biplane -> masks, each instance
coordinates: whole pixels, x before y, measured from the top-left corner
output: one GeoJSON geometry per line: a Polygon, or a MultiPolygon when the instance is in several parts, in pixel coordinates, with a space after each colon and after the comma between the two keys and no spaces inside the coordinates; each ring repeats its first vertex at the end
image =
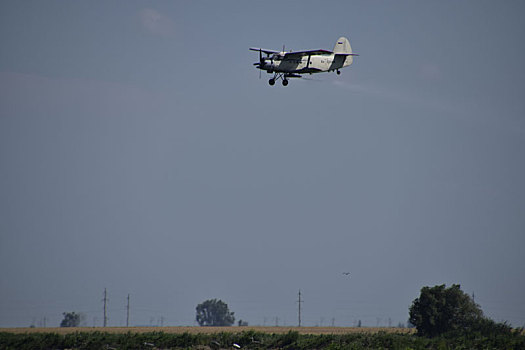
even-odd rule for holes
{"type": "Polygon", "coordinates": [[[275,74],[269,80],[269,84],[273,86],[277,80],[281,79],[283,86],[288,86],[288,78],[301,78],[303,74],[309,74],[334,71],[339,75],[340,69],[348,66],[353,63],[353,57],[358,55],[353,53],[348,39],[344,37],[340,37],[337,41],[332,51],[321,49],[316,50],[296,51],[278,51],[259,48],[250,48],[250,50],[259,52],[259,62],[253,63],[257,68],[270,74],[275,74]],[[264,58],[263,54],[267,55],[264,58]]]}

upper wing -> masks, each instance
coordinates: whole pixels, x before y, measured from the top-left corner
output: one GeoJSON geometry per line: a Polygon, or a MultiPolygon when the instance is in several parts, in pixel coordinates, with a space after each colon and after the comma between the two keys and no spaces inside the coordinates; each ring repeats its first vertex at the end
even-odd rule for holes
{"type": "MultiPolygon", "coordinates": [[[[334,54],[334,52],[328,50],[320,49],[318,50],[297,51],[295,52],[286,52],[285,54],[285,58],[292,58],[290,59],[299,58],[304,56],[319,55],[327,55],[334,54]]],[[[335,55],[350,56],[359,56],[358,54],[348,53],[338,53],[335,55]]]]}
{"type": "Polygon", "coordinates": [[[284,52],[280,51],[263,49],[259,48],[250,48],[250,50],[255,51],[259,51],[269,55],[272,54],[279,54],[283,55],[287,58],[299,57],[312,55],[329,54],[333,54],[333,52],[328,50],[321,49],[317,50],[298,51],[292,52],[284,52]]]}
{"type": "Polygon", "coordinates": [[[284,52],[285,58],[297,58],[305,56],[318,55],[326,55],[333,54],[333,52],[328,50],[320,49],[316,50],[297,51],[293,52],[284,52]]]}
{"type": "Polygon", "coordinates": [[[280,53],[280,51],[270,50],[258,48],[250,48],[250,50],[255,51],[259,51],[264,53],[268,55],[272,54],[276,54],[280,53]]]}
{"type": "MultiPolygon", "coordinates": [[[[272,50],[268,50],[259,48],[250,48],[250,50],[255,51],[259,51],[264,53],[268,55],[273,54],[284,54],[284,57],[290,59],[299,58],[304,56],[319,55],[327,55],[334,54],[334,52],[327,50],[323,49],[313,50],[300,51],[290,52],[284,52],[272,50]]],[[[354,54],[350,53],[351,54],[338,54],[336,55],[353,56],[358,56],[358,54],[354,54]]]]}

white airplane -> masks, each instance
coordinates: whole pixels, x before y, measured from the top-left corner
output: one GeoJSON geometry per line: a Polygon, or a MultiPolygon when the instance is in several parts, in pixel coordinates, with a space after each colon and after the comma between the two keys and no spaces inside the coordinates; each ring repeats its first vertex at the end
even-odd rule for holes
{"type": "Polygon", "coordinates": [[[339,76],[341,68],[348,66],[353,63],[353,56],[359,56],[353,53],[348,38],[342,37],[337,40],[333,51],[323,49],[291,52],[280,51],[269,50],[258,48],[250,48],[250,50],[259,52],[259,62],[253,64],[259,69],[267,71],[267,73],[274,73],[274,77],[269,80],[269,84],[273,86],[278,79],[282,79],[283,86],[288,86],[288,78],[301,78],[300,74],[336,71],[339,76]],[[267,54],[264,58],[262,53],[267,54]]]}

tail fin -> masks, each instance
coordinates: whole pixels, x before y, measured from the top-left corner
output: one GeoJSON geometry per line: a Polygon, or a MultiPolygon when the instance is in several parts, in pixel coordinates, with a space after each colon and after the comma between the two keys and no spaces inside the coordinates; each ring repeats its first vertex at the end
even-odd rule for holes
{"type": "Polygon", "coordinates": [[[333,52],[336,54],[350,54],[353,52],[352,51],[349,40],[348,39],[344,37],[340,37],[337,41],[334,48],[333,52]]]}
{"type": "Polygon", "coordinates": [[[340,37],[337,41],[335,45],[333,50],[334,54],[341,54],[348,55],[345,60],[344,65],[345,66],[351,65],[353,62],[352,49],[349,40],[345,37],[340,37]]]}

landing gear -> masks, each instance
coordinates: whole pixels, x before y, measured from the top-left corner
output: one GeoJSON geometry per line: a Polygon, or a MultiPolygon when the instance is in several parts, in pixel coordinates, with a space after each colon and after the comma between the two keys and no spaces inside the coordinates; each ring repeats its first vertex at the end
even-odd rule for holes
{"type": "Polygon", "coordinates": [[[337,75],[340,75],[341,74],[340,70],[338,70],[336,71],[337,75]]]}
{"type": "Polygon", "coordinates": [[[275,73],[274,77],[269,80],[269,85],[274,86],[277,80],[281,79],[282,80],[282,84],[283,86],[287,86],[289,82],[288,83],[287,75],[284,73],[275,73]]]}

